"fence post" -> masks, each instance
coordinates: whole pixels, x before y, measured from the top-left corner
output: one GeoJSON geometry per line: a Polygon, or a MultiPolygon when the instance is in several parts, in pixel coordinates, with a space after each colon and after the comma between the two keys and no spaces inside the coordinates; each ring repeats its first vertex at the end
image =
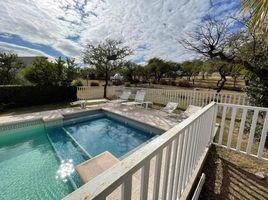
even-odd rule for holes
{"type": "Polygon", "coordinates": [[[211,124],[212,129],[211,130],[210,143],[212,143],[214,139],[215,133],[216,121],[217,117],[218,107],[217,103],[214,102],[213,116],[212,120],[213,118],[212,122],[212,126],[211,124]]]}

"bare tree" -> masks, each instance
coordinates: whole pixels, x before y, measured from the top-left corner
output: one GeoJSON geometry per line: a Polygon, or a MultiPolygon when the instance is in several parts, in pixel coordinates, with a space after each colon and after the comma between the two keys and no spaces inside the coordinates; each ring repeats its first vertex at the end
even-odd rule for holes
{"type": "Polygon", "coordinates": [[[254,30],[249,31],[248,26],[248,18],[238,19],[230,18],[222,21],[218,21],[214,19],[210,18],[202,24],[198,26],[197,30],[191,33],[188,33],[186,38],[179,40],[180,44],[181,44],[187,49],[193,51],[206,57],[213,60],[218,60],[234,65],[238,64],[243,66],[254,75],[257,80],[262,84],[264,88],[268,88],[268,65],[267,61],[268,55],[268,50],[267,45],[259,36],[254,30]],[[233,23],[239,24],[240,28],[236,30],[230,30],[234,28],[233,23]]]}

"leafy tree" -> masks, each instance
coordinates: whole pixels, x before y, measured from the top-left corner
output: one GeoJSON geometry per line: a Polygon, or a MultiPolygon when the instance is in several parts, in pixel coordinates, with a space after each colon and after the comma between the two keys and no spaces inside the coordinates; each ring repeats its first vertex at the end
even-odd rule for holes
{"type": "Polygon", "coordinates": [[[78,67],[76,63],[75,64],[75,59],[70,58],[66,58],[66,67],[64,68],[65,76],[63,80],[63,85],[69,86],[73,80],[77,79],[80,75],[78,71],[78,67]]]}
{"type": "Polygon", "coordinates": [[[165,74],[166,76],[175,80],[177,78],[179,70],[180,70],[181,66],[180,64],[175,62],[169,61],[167,62],[166,63],[167,68],[168,66],[168,70],[166,74],[165,74]]]}
{"type": "Polygon", "coordinates": [[[81,74],[84,79],[90,79],[94,80],[98,78],[100,76],[97,74],[97,70],[95,68],[91,67],[84,67],[86,68],[81,68],[80,71],[81,74]]]}
{"type": "Polygon", "coordinates": [[[17,82],[17,76],[20,71],[23,67],[23,65],[16,54],[10,53],[0,53],[0,85],[8,85],[13,84],[17,82]]]}
{"type": "Polygon", "coordinates": [[[136,64],[132,62],[128,61],[129,62],[126,62],[123,66],[121,70],[122,75],[132,84],[137,82],[138,80],[138,76],[140,75],[139,72],[139,65],[136,64]]]}
{"type": "Polygon", "coordinates": [[[104,98],[108,97],[107,96],[107,89],[109,78],[114,71],[119,69],[122,65],[124,63],[124,59],[132,53],[131,49],[127,46],[123,46],[123,45],[122,41],[112,40],[113,39],[108,39],[96,45],[91,43],[87,44],[85,48],[82,53],[84,64],[88,64],[96,69],[99,73],[103,74],[105,78],[104,91],[104,98]]]}
{"type": "Polygon", "coordinates": [[[194,60],[192,61],[186,61],[182,63],[182,67],[181,68],[182,74],[183,76],[187,76],[188,81],[190,81],[191,77],[194,77],[192,78],[193,84],[194,86],[195,82],[195,78],[199,73],[203,64],[203,62],[199,60],[194,60]]]}
{"type": "Polygon", "coordinates": [[[50,86],[70,86],[72,81],[78,76],[77,69],[77,67],[74,59],[71,59],[67,58],[66,61],[61,58],[56,59],[55,62],[51,62],[46,59],[47,58],[42,57],[38,57],[33,61],[32,66],[25,68],[24,73],[24,77],[31,82],[37,85],[50,86]]]}
{"type": "Polygon", "coordinates": [[[148,61],[147,69],[148,68],[150,73],[154,76],[154,78],[157,82],[158,84],[162,78],[165,74],[169,72],[169,69],[170,65],[165,61],[159,58],[153,58],[148,61]]]}

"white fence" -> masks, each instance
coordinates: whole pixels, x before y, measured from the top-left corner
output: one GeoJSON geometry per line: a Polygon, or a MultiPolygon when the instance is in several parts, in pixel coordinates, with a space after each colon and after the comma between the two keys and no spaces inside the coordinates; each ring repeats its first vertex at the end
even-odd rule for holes
{"type": "MultiPolygon", "coordinates": [[[[204,106],[208,104],[213,101],[220,103],[226,103],[242,105],[246,105],[246,95],[242,93],[219,93],[207,91],[187,90],[176,90],[174,89],[170,90],[164,89],[142,88],[129,87],[127,88],[120,86],[109,86],[108,89],[108,97],[112,98],[120,95],[125,88],[132,91],[132,96],[133,100],[136,91],[141,89],[146,90],[146,100],[149,101],[160,104],[165,104],[170,101],[176,101],[180,103],[180,107],[186,107],[189,105],[204,106]]],[[[94,99],[103,97],[103,87],[90,87],[85,86],[81,87],[77,87],[77,99],[94,99]]]]}
{"type": "MultiPolygon", "coordinates": [[[[77,99],[79,100],[96,99],[103,98],[104,94],[104,88],[101,86],[80,86],[78,87],[77,88],[77,99]]],[[[114,87],[107,87],[107,96],[110,97],[111,97],[116,94],[114,90],[114,87]]]]}
{"type": "Polygon", "coordinates": [[[212,142],[214,131],[216,103],[212,102],[201,110],[165,133],[138,150],[111,168],[87,183],[77,190],[66,197],[65,199],[91,199],[98,200],[109,199],[110,195],[117,195],[112,198],[125,200],[134,199],[145,199],[149,198],[156,199],[168,199],[175,200],[181,197],[185,189],[192,182],[189,182],[193,177],[194,172],[199,165],[200,168],[199,162],[204,160],[204,154],[206,154],[208,147],[212,142]],[[137,178],[137,174],[140,174],[139,178],[137,178]]]}
{"type": "Polygon", "coordinates": [[[219,132],[215,140],[215,144],[234,150],[238,152],[246,154],[251,155],[260,159],[268,160],[268,152],[264,156],[265,144],[267,138],[268,124],[268,108],[248,106],[237,105],[231,104],[226,104],[218,103],[217,114],[218,112],[218,122],[220,126],[219,132]]]}

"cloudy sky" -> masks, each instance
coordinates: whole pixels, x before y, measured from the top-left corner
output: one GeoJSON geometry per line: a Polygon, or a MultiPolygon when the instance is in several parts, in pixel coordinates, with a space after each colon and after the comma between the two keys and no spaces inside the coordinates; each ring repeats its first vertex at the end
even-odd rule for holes
{"type": "Polygon", "coordinates": [[[186,33],[195,29],[198,23],[205,19],[207,15],[215,15],[220,18],[238,11],[240,0],[14,0],[0,0],[0,51],[12,51],[22,56],[44,55],[50,57],[67,56],[79,59],[81,50],[86,43],[90,41],[98,42],[108,38],[120,39],[134,50],[134,54],[129,58],[137,63],[142,63],[153,57],[160,57],[164,59],[176,61],[181,61],[192,58],[195,56],[186,51],[178,44],[177,39],[182,36],[187,37],[186,33]]]}

